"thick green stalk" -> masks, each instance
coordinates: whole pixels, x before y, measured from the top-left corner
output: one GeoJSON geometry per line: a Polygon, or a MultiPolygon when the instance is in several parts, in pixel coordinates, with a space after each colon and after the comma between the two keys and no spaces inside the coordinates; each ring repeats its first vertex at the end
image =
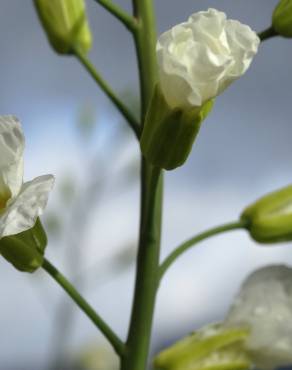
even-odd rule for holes
{"type": "MultiPolygon", "coordinates": [[[[132,311],[129,331],[126,346],[126,354],[122,357],[121,370],[145,370],[147,366],[154,308],[157,289],[160,247],[161,216],[162,202],[162,173],[160,169],[153,167],[142,158],[141,167],[141,207],[140,232],[136,272],[136,278],[132,311]]],[[[139,68],[141,92],[142,114],[142,124],[144,121],[147,109],[157,78],[156,56],[155,52],[156,38],[155,20],[152,0],[133,0],[134,14],[138,22],[138,28],[135,34],[134,33],[139,68]]]]}
{"type": "Polygon", "coordinates": [[[80,308],[91,320],[95,325],[104,335],[109,341],[112,345],[118,355],[122,356],[125,350],[125,345],[112,330],[106,323],[80,294],[74,287],[48,260],[44,259],[42,267],[67,293],[72,299],[80,308]]]}
{"type": "Polygon", "coordinates": [[[138,22],[138,28],[134,35],[138,64],[140,81],[140,85],[142,108],[141,112],[142,114],[142,125],[144,120],[149,102],[151,98],[154,87],[157,81],[156,45],[157,40],[155,16],[153,4],[153,0],[133,0],[134,15],[138,22]]]}
{"type": "Polygon", "coordinates": [[[162,186],[162,179],[160,170],[156,168],[151,168],[144,163],[142,167],[142,213],[140,233],[140,239],[137,259],[136,280],[130,327],[128,337],[126,344],[126,353],[122,360],[121,370],[146,370],[152,325],[152,321],[155,303],[158,279],[159,258],[160,246],[161,212],[162,186]]]}

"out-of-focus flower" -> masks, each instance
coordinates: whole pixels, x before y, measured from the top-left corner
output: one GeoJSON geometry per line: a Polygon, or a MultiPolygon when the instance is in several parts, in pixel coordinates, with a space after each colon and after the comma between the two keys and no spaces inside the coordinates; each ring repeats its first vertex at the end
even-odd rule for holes
{"type": "Polygon", "coordinates": [[[267,370],[274,369],[278,367],[292,364],[292,268],[282,265],[270,266],[258,270],[251,274],[244,283],[223,325],[227,327],[246,326],[250,327],[250,335],[246,338],[245,347],[257,368],[267,370]]]}
{"type": "Polygon", "coordinates": [[[92,36],[87,19],[84,0],[34,0],[35,6],[44,29],[51,44],[55,51],[61,54],[70,54],[76,46],[78,48],[84,53],[88,52],[92,44],[92,36]]]}
{"type": "Polygon", "coordinates": [[[287,187],[271,193],[263,197],[245,209],[241,216],[242,220],[246,221],[248,228],[253,239],[261,243],[272,243],[290,241],[292,240],[292,186],[287,186],[287,187]]]}
{"type": "Polygon", "coordinates": [[[257,35],[249,26],[241,24],[239,21],[226,19],[225,13],[212,9],[192,14],[187,22],[182,23],[163,33],[159,38],[157,46],[159,73],[161,88],[170,107],[174,108],[178,107],[182,108],[199,107],[205,102],[217,96],[233,82],[245,73],[257,52],[260,41],[257,35]]]}
{"type": "Polygon", "coordinates": [[[118,357],[109,344],[106,342],[104,343],[91,343],[87,345],[82,349],[81,353],[75,354],[74,353],[73,360],[76,365],[78,369],[80,368],[86,370],[118,370],[120,367],[120,362],[118,357]]]}
{"type": "MultiPolygon", "coordinates": [[[[36,223],[38,218],[42,213],[47,203],[49,193],[53,187],[54,179],[53,175],[46,175],[38,177],[31,181],[23,183],[23,162],[24,138],[20,123],[14,116],[0,116],[0,251],[2,255],[15,265],[17,265],[17,260],[22,259],[20,251],[27,243],[35,245],[40,253],[46,242],[46,238],[41,226],[40,222],[36,223]],[[34,227],[33,232],[24,234],[23,233],[34,227]],[[22,236],[20,242],[20,238],[16,238],[19,234],[22,236]],[[36,240],[38,235],[40,240],[36,240]],[[13,236],[14,238],[7,238],[13,236]]],[[[29,248],[29,255],[25,252],[25,260],[32,259],[31,253],[34,247],[29,248]]],[[[35,268],[37,263],[32,261],[31,269],[35,268]]],[[[22,263],[21,261],[18,267],[21,267],[22,263]]]]}
{"type": "Polygon", "coordinates": [[[220,323],[207,326],[182,339],[160,353],[154,359],[155,368],[162,370],[183,370],[187,369],[198,370],[240,370],[255,368],[263,370],[272,370],[282,366],[292,366],[292,268],[284,265],[273,265],[256,270],[245,280],[224,321],[220,323]]]}
{"type": "Polygon", "coordinates": [[[219,324],[210,325],[182,339],[160,353],[155,357],[154,362],[155,368],[162,370],[183,370],[187,369],[198,370],[242,370],[250,368],[251,363],[243,348],[243,344],[250,331],[244,327],[226,328],[219,324]]]}
{"type": "Polygon", "coordinates": [[[281,0],[276,7],[273,13],[272,22],[273,27],[276,32],[280,35],[284,37],[291,38],[292,36],[292,4],[291,0],[281,0]]]}

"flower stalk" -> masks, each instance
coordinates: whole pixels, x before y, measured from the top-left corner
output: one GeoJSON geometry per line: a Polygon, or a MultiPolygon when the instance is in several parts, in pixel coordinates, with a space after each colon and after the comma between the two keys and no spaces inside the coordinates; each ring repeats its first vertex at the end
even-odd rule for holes
{"type": "Polygon", "coordinates": [[[137,27],[137,22],[135,18],[130,15],[122,9],[116,4],[114,3],[110,0],[95,0],[95,1],[107,10],[121,22],[129,31],[134,32],[135,32],[138,26],[137,27]]]}
{"type": "Polygon", "coordinates": [[[131,112],[117,96],[114,91],[97,71],[86,55],[78,48],[74,48],[74,53],[77,58],[89,73],[104,92],[109,98],[119,111],[126,120],[134,132],[138,139],[140,135],[140,127],[134,116],[131,112]]]}
{"type": "Polygon", "coordinates": [[[246,223],[242,220],[236,221],[212,228],[201,233],[189,239],[180,245],[176,248],[171,253],[164,261],[160,266],[159,271],[159,279],[161,279],[172,264],[184,253],[188,250],[202,241],[216,235],[230,231],[244,229],[246,228],[246,223]]]}
{"type": "MultiPolygon", "coordinates": [[[[162,178],[162,171],[150,164],[142,157],[141,160],[141,192],[140,225],[139,241],[136,272],[136,278],[132,311],[129,330],[126,345],[126,353],[121,362],[121,370],[144,370],[147,366],[154,309],[157,289],[160,248],[160,241],[162,210],[162,195],[163,191],[162,178]]],[[[138,61],[140,81],[141,101],[141,119],[144,124],[147,110],[157,79],[157,72],[155,48],[156,46],[156,31],[153,0],[133,0],[134,15],[137,19],[139,24],[139,28],[134,36],[138,61]]]]}
{"type": "Polygon", "coordinates": [[[274,36],[279,36],[277,32],[276,32],[272,26],[263,31],[259,33],[258,34],[259,39],[260,37],[261,42],[262,42],[271,38],[276,37],[274,36]]]}
{"type": "Polygon", "coordinates": [[[87,316],[89,317],[96,327],[100,329],[100,330],[109,341],[112,345],[118,355],[122,356],[125,350],[124,344],[112,330],[96,312],[74,287],[60,272],[45,258],[42,267],[66,292],[87,316]]]}

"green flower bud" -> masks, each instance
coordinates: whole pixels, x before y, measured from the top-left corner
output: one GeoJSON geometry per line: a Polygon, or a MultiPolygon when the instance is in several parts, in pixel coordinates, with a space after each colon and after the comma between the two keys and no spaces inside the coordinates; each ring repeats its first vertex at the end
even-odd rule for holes
{"type": "Polygon", "coordinates": [[[280,0],[273,13],[272,22],[273,27],[276,32],[280,35],[284,37],[291,38],[292,36],[292,1],[290,0],[280,0]]]}
{"type": "Polygon", "coordinates": [[[75,47],[79,48],[84,53],[88,52],[92,44],[92,36],[87,19],[84,0],[34,0],[35,6],[41,22],[46,33],[49,41],[57,53],[64,54],[68,54],[72,53],[72,49],[75,47]]]}
{"type": "Polygon", "coordinates": [[[46,234],[40,221],[38,218],[34,227],[28,230],[15,235],[8,236],[4,237],[0,240],[0,251],[1,255],[17,269],[21,271],[28,272],[33,272],[41,266],[43,262],[43,257],[46,245],[47,245],[47,239],[46,234]]]}
{"type": "Polygon", "coordinates": [[[270,243],[290,241],[292,240],[292,185],[269,194],[263,197],[245,209],[240,218],[247,223],[247,226],[253,239],[261,243],[270,243]]]}
{"type": "Polygon", "coordinates": [[[199,131],[201,124],[211,110],[213,105],[213,100],[209,100],[201,107],[197,107],[185,109],[181,108],[171,108],[166,101],[164,96],[158,84],[154,92],[147,114],[144,127],[141,138],[141,149],[144,156],[152,165],[169,170],[171,170],[182,165],[186,160],[191,150],[195,139],[199,131]]]}
{"type": "Polygon", "coordinates": [[[251,362],[243,347],[245,340],[249,334],[249,330],[243,327],[224,327],[219,324],[208,326],[198,331],[179,341],[167,349],[161,352],[154,360],[154,365],[156,369],[163,370],[183,370],[187,369],[198,370],[242,370],[251,368],[251,362]]]}

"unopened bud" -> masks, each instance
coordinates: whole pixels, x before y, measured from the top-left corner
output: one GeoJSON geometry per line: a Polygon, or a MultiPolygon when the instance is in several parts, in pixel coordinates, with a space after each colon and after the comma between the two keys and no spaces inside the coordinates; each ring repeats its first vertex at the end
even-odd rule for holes
{"type": "Polygon", "coordinates": [[[280,35],[284,37],[291,38],[292,36],[292,1],[290,0],[280,0],[273,13],[272,22],[273,27],[276,32],[280,35]]]}
{"type": "Polygon", "coordinates": [[[84,0],[34,0],[35,5],[41,22],[51,45],[55,50],[57,52],[61,54],[70,54],[75,47],[80,49],[84,53],[88,52],[91,47],[92,41],[92,37],[87,18],[86,13],[84,0]]]}
{"type": "Polygon", "coordinates": [[[292,186],[289,186],[269,194],[261,198],[253,204],[246,208],[242,214],[241,219],[246,222],[249,231],[253,239],[261,243],[272,243],[290,241],[292,240],[292,186]]]}

